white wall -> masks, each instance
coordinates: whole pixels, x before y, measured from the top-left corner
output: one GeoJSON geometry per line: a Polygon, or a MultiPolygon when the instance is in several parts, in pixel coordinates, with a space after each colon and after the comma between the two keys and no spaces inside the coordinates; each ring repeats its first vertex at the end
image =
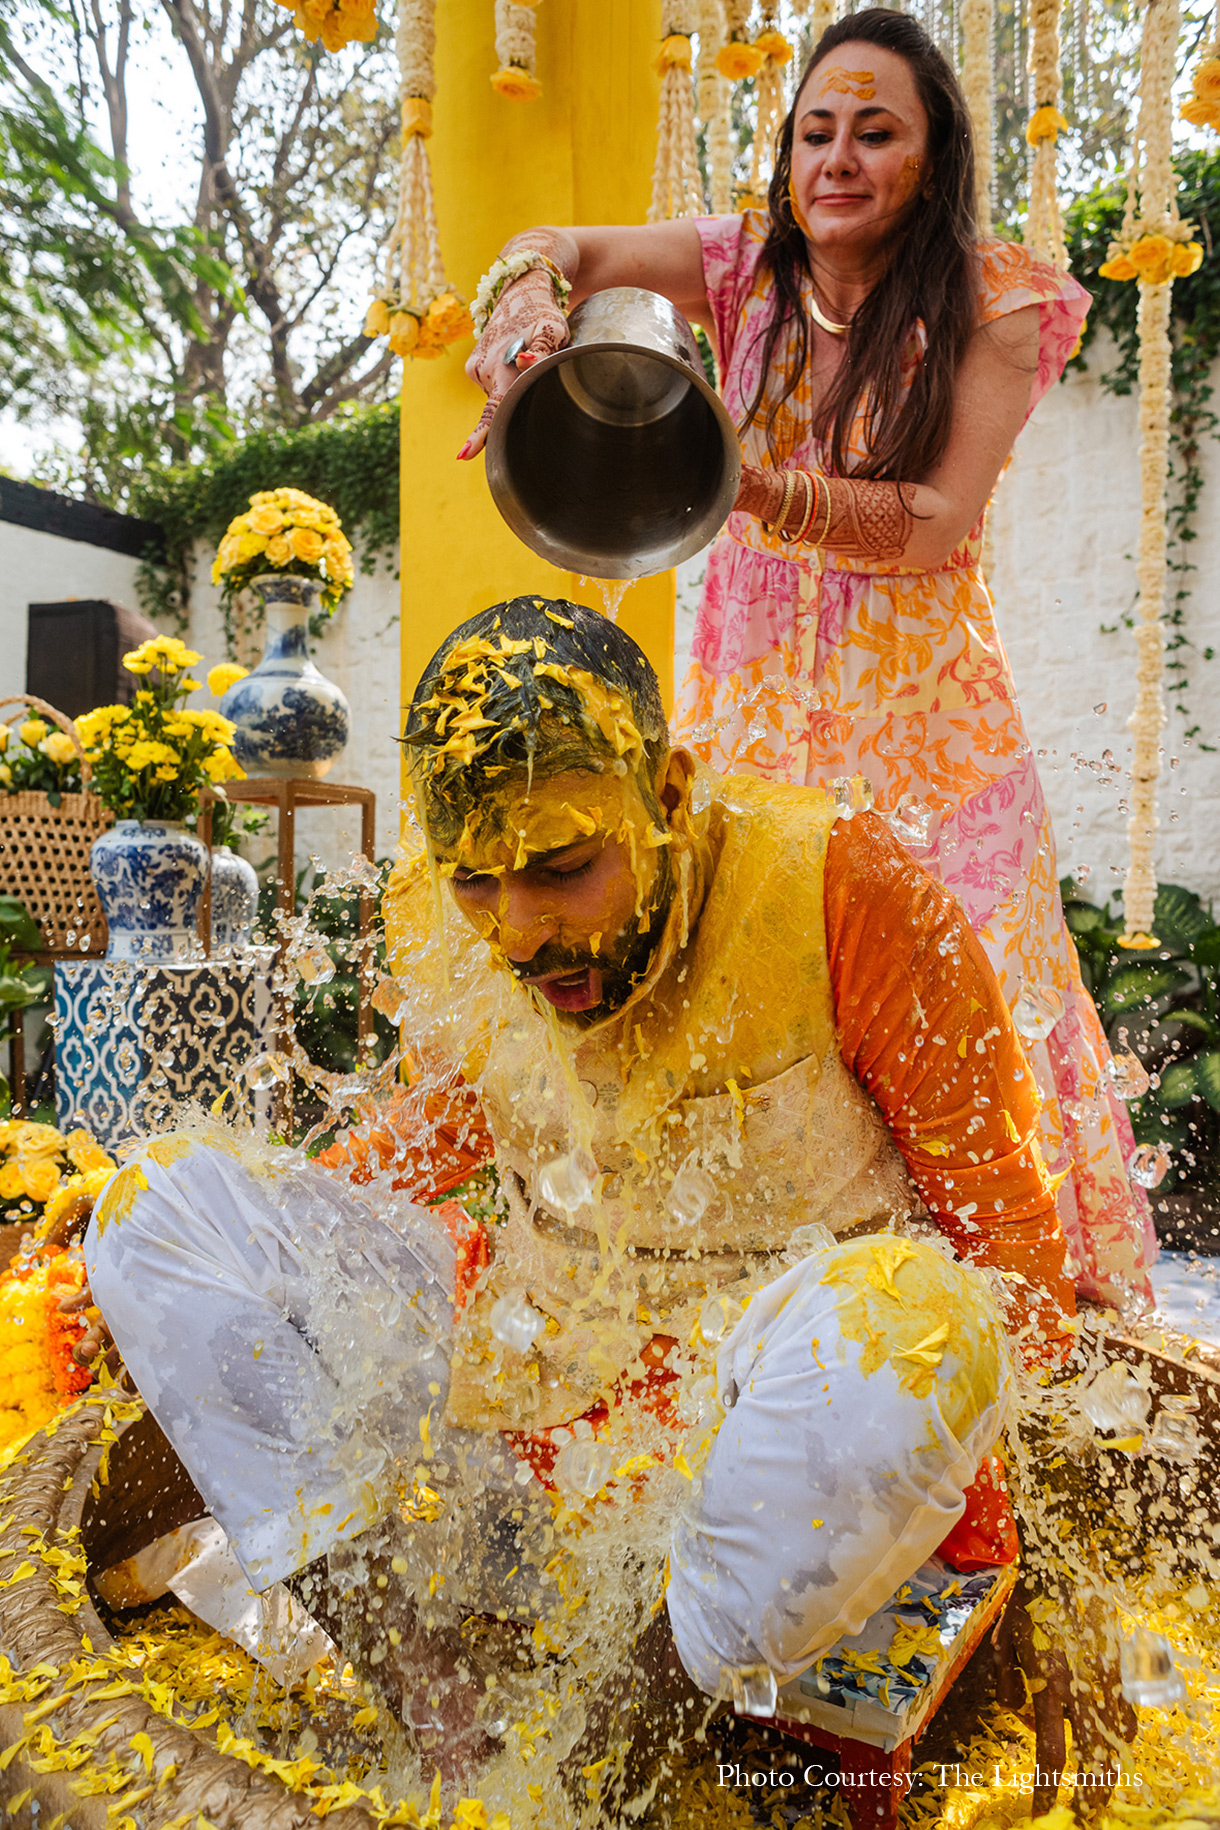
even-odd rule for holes
{"type": "Polygon", "coordinates": [[[140,560],[113,551],[0,521],[0,698],[25,690],[29,604],[96,598],[114,601],[136,611],[140,606],[134,583],[140,560]]]}
{"type": "MultiPolygon", "coordinates": [[[[1062,876],[1086,866],[1085,894],[1100,902],[1120,889],[1126,866],[1125,804],[1131,744],[1125,724],[1135,702],[1134,634],[1120,625],[1136,601],[1134,556],[1139,522],[1138,402],[1103,390],[1098,377],[1114,360],[1109,338],[1098,338],[1087,374],[1072,374],[1046,396],[1017,444],[1015,456],[997,491],[992,514],[992,589],[1020,700],[1054,821],[1062,876]]],[[[1220,744],[1220,653],[1210,662],[1201,653],[1210,643],[1220,652],[1220,441],[1210,440],[1203,453],[1205,484],[1196,520],[1185,631],[1196,647],[1185,651],[1191,682],[1184,701],[1201,730],[1194,743],[1183,735],[1189,724],[1170,708],[1160,793],[1159,876],[1220,900],[1220,754],[1205,751],[1202,743],[1220,744]]],[[[679,569],[674,676],[680,680],[687,663],[705,560],[700,556],[679,569]]]]}
{"type": "MultiPolygon", "coordinates": [[[[329,774],[334,781],[373,789],[377,797],[377,855],[394,856],[399,832],[399,737],[403,726],[399,680],[399,591],[396,553],[370,577],[357,571],[355,583],[312,651],[318,669],[344,691],[352,707],[352,738],[329,774]]],[[[347,861],[359,845],[360,827],[359,809],[306,809],[297,816],[298,868],[313,854],[330,866],[347,861]]],[[[219,589],[209,582],[213,551],[202,544],[196,549],[188,643],[203,654],[200,673],[226,657],[219,589]]],[[[216,703],[203,694],[191,700],[200,706],[216,703]]],[[[248,666],[258,658],[256,654],[238,657],[248,666]]],[[[256,841],[249,855],[260,856],[261,841],[256,841]]]]}

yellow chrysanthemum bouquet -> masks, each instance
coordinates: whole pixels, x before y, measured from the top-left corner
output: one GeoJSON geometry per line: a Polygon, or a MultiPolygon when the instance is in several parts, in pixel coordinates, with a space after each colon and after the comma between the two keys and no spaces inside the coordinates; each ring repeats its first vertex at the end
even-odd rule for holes
{"type": "Polygon", "coordinates": [[[352,550],[333,508],[297,489],[282,488],[251,495],[248,510],[232,520],[219,546],[212,570],[212,582],[221,584],[224,608],[228,615],[236,596],[259,576],[277,573],[318,580],[322,583],[321,604],[327,615],[332,614],[354,581],[352,550]]]}
{"type": "Polygon", "coordinates": [[[17,724],[0,724],[0,789],[10,793],[26,791],[45,792],[55,798],[70,792],[79,792],[81,784],[79,759],[70,737],[39,716],[32,716],[17,724]]]}
{"type": "Polygon", "coordinates": [[[201,686],[189,673],[201,657],[175,637],[157,636],[124,657],[123,666],[149,683],[136,692],[133,704],[104,706],[77,719],[77,729],[93,769],[93,789],[118,818],[180,822],[196,811],[201,785],[244,777],[230,747],[234,726],[216,711],[186,709],[185,700],[201,686]]]}

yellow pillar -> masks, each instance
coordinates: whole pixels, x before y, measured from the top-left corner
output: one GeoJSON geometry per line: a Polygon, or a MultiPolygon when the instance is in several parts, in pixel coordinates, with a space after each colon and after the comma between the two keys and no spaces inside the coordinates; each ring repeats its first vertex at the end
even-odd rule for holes
{"type": "MultiPolygon", "coordinates": [[[[503,100],[489,86],[496,65],[492,0],[439,0],[437,8],[435,133],[429,142],[441,239],[449,277],[467,298],[507,237],[535,223],[642,223],[650,196],[659,90],[653,66],[660,38],[661,0],[543,0],[537,10],[538,72],[544,95],[532,104],[503,100]]],[[[402,395],[401,634],[402,695],[405,707],[429,658],[456,624],[491,603],[525,592],[568,597],[602,608],[601,592],[537,558],[502,522],[487,489],[482,458],[459,464],[454,455],[479,417],[483,397],[462,371],[466,345],[433,361],[405,361],[402,395]]],[[[634,584],[625,594],[619,621],[650,655],[668,704],[672,696],[673,573],[634,584]]]]}

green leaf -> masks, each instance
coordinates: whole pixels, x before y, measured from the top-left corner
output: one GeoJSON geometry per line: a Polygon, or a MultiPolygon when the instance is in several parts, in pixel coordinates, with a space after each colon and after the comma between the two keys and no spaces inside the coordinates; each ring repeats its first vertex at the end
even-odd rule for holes
{"type": "Polygon", "coordinates": [[[0,976],[0,1006],[10,1009],[23,1008],[35,1002],[38,995],[37,990],[21,978],[10,975],[0,976]]]}
{"type": "Polygon", "coordinates": [[[1220,967],[1220,926],[1210,926],[1199,933],[1194,939],[1191,946],[1191,956],[1198,966],[1213,969],[1220,967]]]}
{"type": "Polygon", "coordinates": [[[0,895],[0,938],[9,945],[29,953],[43,951],[45,945],[42,934],[19,898],[9,895],[0,895]]]}
{"type": "Polygon", "coordinates": [[[1101,989],[1102,1012],[1109,1017],[1145,1007],[1181,988],[1188,980],[1188,974],[1182,967],[1170,962],[1151,961],[1145,964],[1131,964],[1116,971],[1101,989]]]}
{"type": "Polygon", "coordinates": [[[1158,888],[1154,909],[1154,932],[1164,947],[1176,953],[1187,954],[1194,939],[1212,926],[1210,914],[1197,894],[1178,885],[1163,884],[1158,888]]]}
{"type": "Polygon", "coordinates": [[[1208,1102],[1216,1111],[1220,1112],[1220,1050],[1212,1050],[1196,1058],[1195,1063],[1198,1081],[1198,1088],[1208,1102]]]}
{"type": "Polygon", "coordinates": [[[1160,1104],[1168,1110],[1175,1110],[1189,1104],[1202,1091],[1199,1073],[1199,1057],[1175,1062],[1161,1073],[1157,1097],[1160,1104]]]}

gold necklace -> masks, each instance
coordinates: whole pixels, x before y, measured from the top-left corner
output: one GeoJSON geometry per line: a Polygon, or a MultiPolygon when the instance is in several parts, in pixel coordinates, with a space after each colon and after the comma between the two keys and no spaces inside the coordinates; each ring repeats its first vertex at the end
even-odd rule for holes
{"type": "Polygon", "coordinates": [[[813,319],[823,330],[836,337],[844,336],[850,328],[850,321],[845,324],[836,323],[828,318],[821,309],[817,301],[816,295],[811,289],[810,300],[810,308],[813,319]]]}

